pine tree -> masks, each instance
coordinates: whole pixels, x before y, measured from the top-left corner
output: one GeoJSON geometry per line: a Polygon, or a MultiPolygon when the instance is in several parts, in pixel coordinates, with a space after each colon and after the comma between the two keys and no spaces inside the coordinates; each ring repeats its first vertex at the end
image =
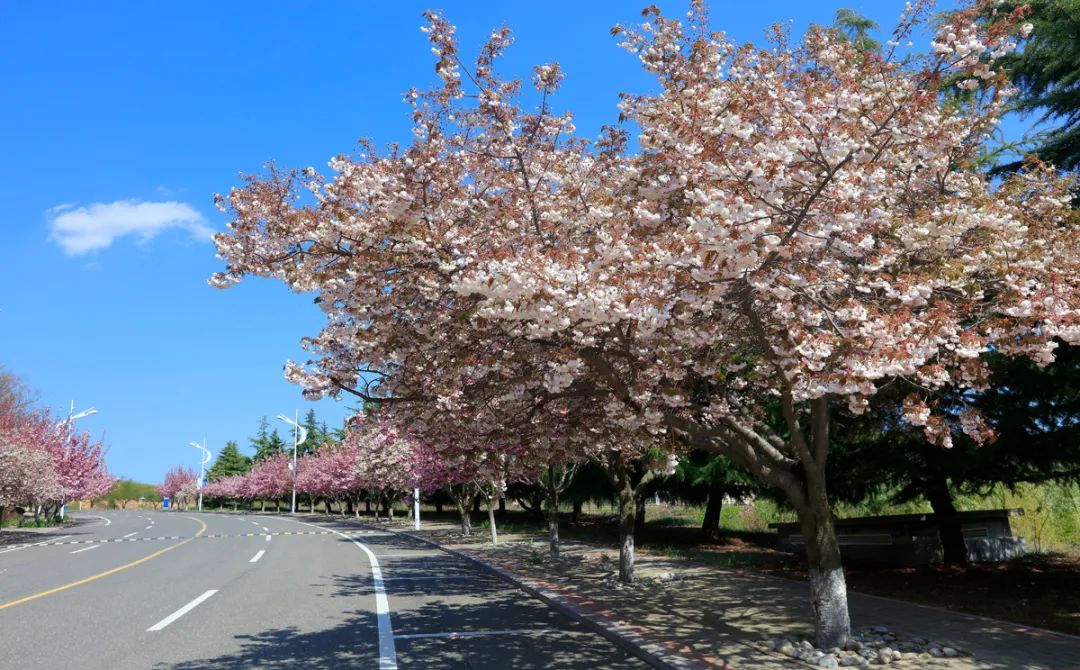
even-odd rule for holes
{"type": "MultiPolygon", "coordinates": [[[[269,457],[281,452],[291,451],[291,444],[287,443],[279,434],[277,429],[275,428],[268,437],[266,444],[266,451],[263,457],[269,457]]],[[[257,453],[256,460],[259,460],[259,456],[257,453]]]]}
{"type": "Polygon", "coordinates": [[[278,433],[276,428],[270,433],[268,419],[264,416],[260,421],[258,430],[256,436],[250,440],[251,447],[255,450],[255,454],[253,458],[254,462],[259,462],[269,457],[286,450],[286,443],[278,433]]]}
{"type": "Polygon", "coordinates": [[[245,473],[250,470],[252,463],[250,458],[240,453],[236,441],[229,440],[225,445],[208,473],[208,480],[213,481],[225,477],[245,473]]]}
{"type": "Polygon", "coordinates": [[[269,437],[269,426],[267,418],[265,416],[260,419],[258,430],[255,437],[249,439],[250,447],[255,451],[254,461],[258,462],[263,458],[266,452],[267,444],[269,437]]]}
{"type": "Polygon", "coordinates": [[[869,18],[859,14],[852,9],[842,8],[836,11],[833,27],[843,38],[851,42],[861,52],[874,52],[880,48],[880,43],[869,35],[871,31],[879,30],[878,24],[869,18]]]}
{"type": "Polygon", "coordinates": [[[307,411],[301,425],[307,432],[307,438],[301,447],[304,452],[313,453],[317,451],[324,441],[324,437],[320,429],[319,423],[316,418],[315,410],[312,408],[307,411]]]}
{"type": "MultiPolygon", "coordinates": [[[[1018,5],[1029,5],[1033,28],[1030,38],[1018,53],[1007,56],[1001,63],[1020,92],[1015,101],[1015,109],[1023,114],[1040,113],[1039,121],[1052,127],[1034,138],[1034,152],[1040,159],[1069,170],[1080,169],[1080,38],[1080,0],[1026,0],[995,4],[996,16],[1004,16],[1018,5]]],[[[998,168],[1004,170],[1019,168],[1020,162],[998,168]]]]}

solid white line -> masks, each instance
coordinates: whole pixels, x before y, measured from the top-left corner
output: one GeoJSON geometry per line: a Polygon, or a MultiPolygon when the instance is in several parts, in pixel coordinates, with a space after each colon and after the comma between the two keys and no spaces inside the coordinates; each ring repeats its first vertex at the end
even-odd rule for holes
{"type": "Polygon", "coordinates": [[[471,631],[432,633],[401,634],[396,636],[399,639],[448,638],[453,639],[485,636],[502,635],[521,635],[544,634],[556,632],[556,629],[523,629],[521,630],[505,630],[471,631]]]}
{"type": "Polygon", "coordinates": [[[256,562],[265,554],[265,550],[259,550],[249,562],[252,563],[256,562]]]}
{"type": "Polygon", "coordinates": [[[172,614],[147,629],[147,632],[151,632],[160,631],[209,598],[217,592],[217,590],[209,590],[204,593],[172,614]]]}
{"type": "Polygon", "coordinates": [[[125,539],[137,534],[137,531],[136,531],[123,536],[122,537],[121,539],[125,539]]]}
{"type": "Polygon", "coordinates": [[[397,670],[395,639],[390,618],[388,601],[377,557],[369,548],[352,537],[333,529],[293,519],[285,518],[285,520],[331,532],[350,541],[365,553],[369,561],[371,569],[375,596],[379,645],[379,670],[397,670]]]}
{"type": "Polygon", "coordinates": [[[99,548],[101,545],[96,544],[83,548],[68,553],[75,554],[79,553],[93,549],[99,548]]]}
{"type": "Polygon", "coordinates": [[[453,575],[431,576],[424,576],[408,577],[404,576],[390,577],[384,577],[384,581],[402,581],[425,580],[461,579],[483,579],[487,576],[479,574],[474,574],[472,575],[453,575]]]}

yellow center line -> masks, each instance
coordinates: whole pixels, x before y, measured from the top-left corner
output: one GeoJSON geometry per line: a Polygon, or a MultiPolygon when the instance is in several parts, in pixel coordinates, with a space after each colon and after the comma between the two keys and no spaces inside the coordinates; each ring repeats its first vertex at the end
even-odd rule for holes
{"type": "Polygon", "coordinates": [[[57,587],[18,599],[7,602],[0,605],[1,610],[41,598],[82,585],[138,565],[179,547],[199,537],[207,530],[207,525],[202,521],[193,517],[183,516],[181,517],[198,523],[202,526],[195,535],[175,544],[162,549],[151,554],[131,562],[79,580],[57,587]]]}

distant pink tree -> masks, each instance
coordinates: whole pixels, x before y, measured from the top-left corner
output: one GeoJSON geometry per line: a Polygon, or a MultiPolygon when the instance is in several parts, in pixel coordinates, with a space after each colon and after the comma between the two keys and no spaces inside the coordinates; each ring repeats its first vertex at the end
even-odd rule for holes
{"type": "Polygon", "coordinates": [[[192,502],[196,493],[198,474],[191,468],[177,465],[166,473],[163,483],[156,488],[159,495],[170,498],[175,506],[181,509],[188,507],[192,502]]]}
{"type": "Polygon", "coordinates": [[[342,501],[341,512],[345,514],[346,500],[351,505],[359,500],[363,488],[359,463],[359,452],[355,444],[342,444],[325,447],[315,454],[307,456],[302,460],[303,466],[299,470],[297,480],[297,489],[307,494],[325,498],[327,502],[327,512],[330,511],[329,500],[342,501]]]}
{"type": "Polygon", "coordinates": [[[289,467],[291,459],[289,455],[281,452],[259,461],[245,477],[245,491],[250,499],[257,499],[261,501],[263,511],[267,499],[274,500],[277,509],[280,500],[292,487],[292,474],[289,467]]]}

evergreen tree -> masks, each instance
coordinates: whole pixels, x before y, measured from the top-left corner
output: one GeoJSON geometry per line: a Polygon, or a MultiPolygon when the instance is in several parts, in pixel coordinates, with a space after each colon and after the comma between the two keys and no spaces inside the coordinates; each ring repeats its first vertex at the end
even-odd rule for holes
{"type": "Polygon", "coordinates": [[[851,9],[841,8],[836,11],[833,27],[834,32],[838,33],[843,38],[852,43],[861,52],[876,52],[880,47],[880,43],[869,35],[871,31],[879,30],[878,24],[867,17],[861,15],[851,9]]]}
{"type": "Polygon", "coordinates": [[[830,485],[835,500],[864,501],[879,498],[895,503],[926,500],[935,512],[946,563],[965,563],[966,551],[954,501],[954,494],[986,493],[994,486],[1012,487],[1022,483],[1080,480],[1080,347],[1060,345],[1055,362],[1043,368],[1025,359],[1014,359],[993,352],[986,354],[994,384],[979,394],[936,394],[936,405],[949,411],[954,424],[953,447],[945,448],[928,442],[923,431],[901,419],[904,397],[913,389],[896,386],[881,391],[872,403],[871,410],[861,416],[840,416],[833,426],[836,448],[830,462],[830,485]],[[959,430],[960,413],[969,403],[979,410],[998,435],[994,441],[979,446],[959,430]]]}
{"type": "Polygon", "coordinates": [[[255,437],[249,439],[250,447],[255,451],[254,461],[258,462],[266,455],[267,449],[267,445],[269,438],[269,424],[267,419],[264,415],[260,420],[258,429],[255,437]]]}
{"type": "Polygon", "coordinates": [[[306,412],[301,425],[307,432],[307,436],[306,440],[301,446],[301,450],[306,453],[316,453],[325,440],[316,417],[315,410],[312,408],[306,412]]]}
{"type": "Polygon", "coordinates": [[[256,436],[250,440],[251,447],[256,451],[253,459],[256,463],[276,454],[286,450],[287,444],[279,434],[276,428],[270,433],[268,419],[264,416],[260,421],[258,430],[256,436]]]}
{"type": "Polygon", "coordinates": [[[229,440],[224,446],[207,475],[209,482],[225,477],[245,473],[250,470],[252,463],[250,458],[240,453],[236,441],[229,440]]]}
{"type": "MultiPolygon", "coordinates": [[[[1025,114],[1040,113],[1039,122],[1056,125],[1034,137],[1034,153],[1041,159],[1068,170],[1080,169],[1080,37],[1080,0],[1026,0],[1019,2],[1011,1],[995,4],[996,16],[1003,16],[1021,5],[1029,6],[1033,30],[1022,50],[1003,59],[1002,64],[1021,93],[1015,100],[1015,109],[1025,114]]],[[[999,168],[1005,170],[1019,168],[1020,161],[999,168]]]]}
{"type": "MultiPolygon", "coordinates": [[[[291,441],[288,442],[280,436],[276,427],[268,437],[266,443],[266,450],[262,457],[269,457],[281,452],[287,452],[291,453],[291,441]]],[[[259,454],[256,454],[256,460],[260,460],[259,454]]]]}

